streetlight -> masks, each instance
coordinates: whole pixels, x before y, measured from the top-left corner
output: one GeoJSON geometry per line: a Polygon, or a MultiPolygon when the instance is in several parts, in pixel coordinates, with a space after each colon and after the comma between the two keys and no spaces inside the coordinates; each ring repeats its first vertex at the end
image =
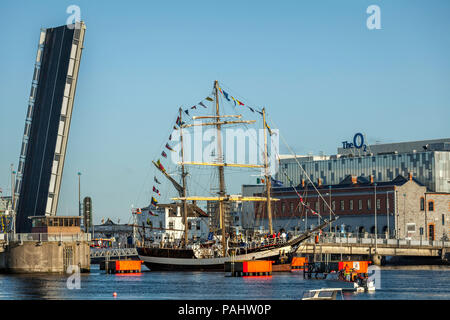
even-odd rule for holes
{"type": "Polygon", "coordinates": [[[330,218],[328,219],[330,219],[329,221],[330,225],[329,230],[330,234],[332,232],[332,228],[331,215],[332,206],[331,197],[331,188],[332,188],[330,184],[329,189],[329,212],[330,218]]]}
{"type": "Polygon", "coordinates": [[[374,214],[375,218],[375,251],[377,251],[377,206],[376,189],[377,183],[374,183],[374,193],[375,201],[374,205],[375,209],[374,211],[375,215],[374,214]]]}
{"type": "Polygon", "coordinates": [[[81,217],[82,216],[81,211],[81,191],[80,193],[81,189],[81,172],[78,172],[78,191],[79,207],[79,217],[81,217]]]}
{"type": "Polygon", "coordinates": [[[405,193],[403,194],[404,200],[404,234],[405,234],[404,238],[406,238],[406,233],[407,235],[406,230],[406,195],[405,193]]]}

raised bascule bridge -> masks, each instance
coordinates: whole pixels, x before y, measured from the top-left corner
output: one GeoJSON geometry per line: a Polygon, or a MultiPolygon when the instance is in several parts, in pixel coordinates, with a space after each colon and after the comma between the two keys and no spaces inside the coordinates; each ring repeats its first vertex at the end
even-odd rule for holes
{"type": "Polygon", "coordinates": [[[81,216],[57,216],[58,203],[73,107],[86,28],[82,21],[74,24],[45,29],[41,29],[26,117],[23,137],[13,195],[13,226],[8,234],[4,234],[0,251],[0,271],[13,272],[64,272],[71,266],[76,266],[82,271],[90,271],[90,235],[81,231],[81,216]]]}

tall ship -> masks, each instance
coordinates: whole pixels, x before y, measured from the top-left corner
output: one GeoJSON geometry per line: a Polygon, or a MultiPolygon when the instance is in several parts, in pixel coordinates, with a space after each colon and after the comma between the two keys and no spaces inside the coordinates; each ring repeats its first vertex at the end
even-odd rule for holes
{"type": "MultiPolygon", "coordinates": [[[[271,196],[272,181],[268,149],[268,137],[274,134],[266,121],[266,108],[250,107],[227,92],[215,81],[212,93],[199,103],[186,109],[179,108],[174,126],[170,128],[169,142],[165,144],[159,158],[152,161],[156,170],[150,206],[133,210],[137,249],[139,257],[150,270],[210,270],[223,271],[225,263],[229,261],[256,260],[271,260],[281,264],[289,256],[293,254],[302,242],[327,226],[331,221],[322,218],[316,227],[298,234],[288,234],[283,230],[274,230],[272,220],[272,203],[280,200],[271,196]],[[223,141],[223,128],[256,125],[262,124],[262,146],[256,149],[262,153],[262,164],[252,164],[227,162],[224,156],[223,141]],[[226,184],[227,170],[238,170],[243,169],[258,171],[263,188],[263,192],[248,196],[228,194],[226,184]],[[237,203],[250,203],[263,210],[263,215],[268,226],[239,232],[230,222],[230,209],[237,203]],[[214,142],[210,144],[211,161],[191,161],[191,140],[187,130],[195,130],[195,127],[206,127],[214,130],[214,142]],[[260,120],[243,120],[241,114],[223,114],[220,103],[237,106],[232,110],[243,111],[245,107],[260,120]],[[204,176],[205,170],[211,171],[213,175],[207,180],[211,185],[209,192],[205,187],[205,183],[196,181],[197,188],[192,188],[187,180],[195,180],[194,167],[204,176]],[[165,203],[159,199],[165,181],[175,195],[167,199],[165,203]],[[174,133],[180,141],[176,148],[172,145],[174,133]],[[170,154],[174,169],[167,169],[171,163],[167,159],[170,154]],[[194,194],[197,189],[207,194],[194,194]],[[206,203],[207,209],[203,208],[200,203],[206,203]],[[201,110],[209,114],[196,113],[201,110]]],[[[300,205],[307,206],[298,193],[300,205]]],[[[334,215],[330,220],[337,219],[334,215]]]]}

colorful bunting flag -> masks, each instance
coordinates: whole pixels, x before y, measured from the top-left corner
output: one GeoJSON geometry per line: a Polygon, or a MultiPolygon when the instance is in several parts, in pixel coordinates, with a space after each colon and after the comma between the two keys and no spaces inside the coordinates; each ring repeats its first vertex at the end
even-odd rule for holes
{"type": "Polygon", "coordinates": [[[174,130],[178,130],[178,129],[175,125],[173,128],[174,130]]]}
{"type": "Polygon", "coordinates": [[[215,101],[210,97],[205,98],[206,100],[211,101],[215,101]]]}
{"type": "Polygon", "coordinates": [[[153,192],[157,193],[160,197],[160,195],[159,190],[154,187],[156,186],[153,186],[153,192]]]}
{"type": "Polygon", "coordinates": [[[240,101],[236,99],[236,100],[240,106],[241,105],[244,106],[244,104],[240,101]]]}
{"type": "Polygon", "coordinates": [[[169,139],[170,141],[172,138],[172,134],[170,134],[169,139]]]}
{"type": "Polygon", "coordinates": [[[270,135],[272,135],[272,131],[270,127],[268,125],[266,121],[265,124],[265,125],[268,130],[270,135]]]}
{"type": "Polygon", "coordinates": [[[165,151],[162,151],[161,155],[165,158],[167,158],[167,153],[166,155],[165,151]]]}
{"type": "Polygon", "coordinates": [[[156,177],[155,175],[154,180],[155,182],[159,184],[161,184],[161,181],[160,183],[156,177]]]}
{"type": "Polygon", "coordinates": [[[195,105],[190,108],[192,109],[196,109],[196,106],[195,105]]]}
{"type": "Polygon", "coordinates": [[[207,106],[202,103],[204,102],[201,102],[198,104],[205,108],[207,108],[207,106]]]}
{"type": "Polygon", "coordinates": [[[171,151],[175,152],[175,151],[171,146],[170,148],[170,144],[169,146],[167,142],[166,144],[166,148],[170,150],[171,151]]]}
{"type": "Polygon", "coordinates": [[[156,214],[149,210],[149,214],[153,216],[158,216],[158,214],[156,214]]]}
{"type": "Polygon", "coordinates": [[[182,122],[181,124],[181,120],[179,116],[178,115],[176,122],[177,125],[180,126],[181,126],[182,122]]]}
{"type": "Polygon", "coordinates": [[[158,167],[164,172],[165,172],[165,169],[162,164],[161,164],[159,159],[158,158],[157,163],[158,167]]]}
{"type": "Polygon", "coordinates": [[[184,112],[188,115],[189,115],[189,110],[187,108],[184,112]]]}
{"type": "Polygon", "coordinates": [[[228,93],[227,93],[224,91],[222,91],[223,94],[225,98],[229,101],[231,101],[229,97],[228,98],[228,93]]]}
{"type": "Polygon", "coordinates": [[[254,109],[248,106],[249,109],[253,112],[254,112],[254,109]]]}
{"type": "Polygon", "coordinates": [[[152,197],[151,202],[152,205],[157,206],[158,202],[154,197],[152,197]]]}

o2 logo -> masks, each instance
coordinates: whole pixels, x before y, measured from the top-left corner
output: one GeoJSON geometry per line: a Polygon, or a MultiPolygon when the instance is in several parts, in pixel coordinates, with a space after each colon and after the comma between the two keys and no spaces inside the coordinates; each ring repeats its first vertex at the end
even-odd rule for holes
{"type": "Polygon", "coordinates": [[[343,146],[343,149],[350,149],[354,148],[359,149],[363,149],[363,153],[367,151],[367,146],[364,142],[364,137],[362,133],[356,133],[353,139],[353,142],[350,142],[346,141],[342,142],[343,146]]]}

